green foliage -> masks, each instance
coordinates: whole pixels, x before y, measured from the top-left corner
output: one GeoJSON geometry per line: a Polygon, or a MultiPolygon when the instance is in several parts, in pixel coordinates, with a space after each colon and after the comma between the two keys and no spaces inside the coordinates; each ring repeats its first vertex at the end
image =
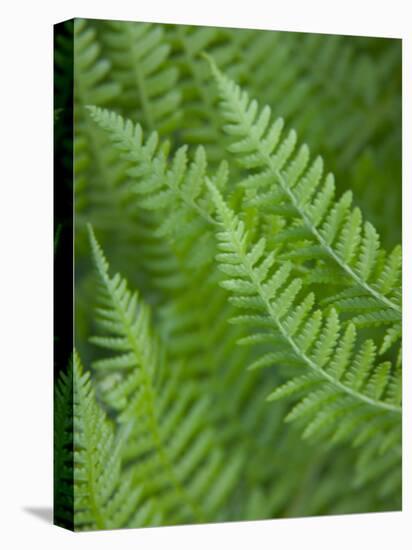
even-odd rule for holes
{"type": "Polygon", "coordinates": [[[120,425],[131,425],[125,457],[126,463],[133,462],[133,484],[145,485],[145,495],[156,494],[166,518],[174,522],[201,521],[210,520],[218,514],[227,494],[231,490],[242,460],[240,455],[225,466],[223,453],[216,445],[217,438],[206,422],[206,413],[210,406],[210,398],[205,387],[185,379],[183,365],[165,360],[161,344],[151,333],[148,307],[127,289],[127,283],[118,274],[111,278],[108,273],[108,264],[93,234],[90,230],[93,255],[102,286],[98,320],[107,336],[97,336],[92,339],[93,344],[119,353],[95,362],[93,367],[100,375],[99,379],[104,401],[110,409],[114,410],[120,425]]]}
{"type": "Polygon", "coordinates": [[[333,307],[324,315],[321,309],[314,310],[314,294],[302,294],[303,280],[291,276],[292,267],[290,262],[282,262],[281,267],[275,267],[275,254],[267,249],[264,237],[251,246],[245,226],[227,206],[216,188],[210,183],[210,189],[215,201],[222,229],[217,235],[220,252],[217,257],[221,270],[229,276],[222,284],[233,293],[231,300],[241,310],[253,309],[256,313],[252,316],[244,316],[241,321],[256,325],[266,324],[266,331],[255,334],[261,337],[272,337],[275,342],[274,351],[268,352],[252,364],[249,368],[259,368],[279,364],[294,367],[306,367],[305,373],[286,382],[269,395],[268,399],[273,400],[293,395],[303,395],[286,417],[286,421],[297,420],[304,426],[303,437],[321,436],[330,442],[354,440],[356,444],[365,442],[365,433],[369,433],[371,424],[377,433],[372,443],[367,437],[366,442],[383,453],[400,441],[400,373],[391,371],[391,362],[375,363],[375,346],[372,340],[366,340],[361,346],[357,339],[355,325],[350,321],[344,331],[336,311],[333,307]],[[369,421],[365,427],[365,417],[369,421]],[[340,423],[336,430],[337,419],[340,423]],[[378,436],[382,441],[377,444],[378,436]]]}
{"type": "Polygon", "coordinates": [[[323,161],[320,156],[311,162],[308,145],[302,144],[296,153],[297,141],[296,131],[292,130],[282,140],[283,119],[279,118],[270,123],[271,109],[266,105],[259,114],[256,100],[250,101],[248,95],[226,77],[222,75],[212,63],[222,98],[222,109],[226,123],[226,131],[236,139],[230,146],[230,151],[236,155],[242,167],[254,173],[239,183],[246,189],[247,203],[264,212],[280,214],[286,221],[285,225],[273,239],[288,250],[282,257],[306,263],[310,261],[315,262],[308,277],[311,282],[348,287],[328,299],[339,309],[356,314],[351,321],[360,326],[387,324],[389,328],[381,351],[386,351],[400,336],[401,310],[401,249],[398,245],[388,257],[380,247],[380,239],[373,225],[368,222],[363,223],[360,208],[351,209],[352,195],[350,190],[336,200],[334,178],[330,173],[323,177],[323,161]]]}
{"type": "Polygon", "coordinates": [[[74,467],[73,458],[73,366],[72,361],[70,361],[67,372],[62,372],[55,383],[54,392],[54,464],[53,472],[54,474],[54,520],[57,524],[71,528],[74,526],[74,499],[73,476],[74,467]]]}
{"type": "Polygon", "coordinates": [[[395,40],[120,22],[74,21],[75,80],[76,348],[88,367],[84,370],[77,355],[56,386],[56,518],[68,526],[74,511],[75,530],[393,510],[401,508],[401,391],[400,103],[400,45],[395,40]]]}
{"type": "Polygon", "coordinates": [[[120,465],[121,451],[125,436],[121,431],[116,441],[112,424],[106,417],[96,400],[89,373],[84,373],[79,359],[75,353],[73,364],[74,371],[73,377],[74,455],[74,522],[76,530],[91,529],[109,529],[115,527],[148,525],[159,522],[149,502],[142,503],[142,486],[132,486],[128,475],[120,476],[120,465]]]}
{"type": "Polygon", "coordinates": [[[152,130],[156,129],[162,133],[170,132],[177,127],[180,120],[180,113],[179,109],[181,93],[177,86],[178,72],[177,68],[167,64],[166,60],[170,54],[171,46],[165,38],[165,29],[160,25],[155,25],[148,23],[137,25],[132,22],[107,21],[103,22],[99,30],[103,46],[106,50],[108,58],[112,62],[114,80],[122,87],[122,99],[121,106],[122,110],[137,120],[141,120],[145,127],[152,130]]]}

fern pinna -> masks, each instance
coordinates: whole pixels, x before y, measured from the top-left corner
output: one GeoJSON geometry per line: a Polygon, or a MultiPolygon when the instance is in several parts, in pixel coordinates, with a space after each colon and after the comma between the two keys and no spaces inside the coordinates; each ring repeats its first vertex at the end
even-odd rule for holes
{"type": "Polygon", "coordinates": [[[76,348],[55,388],[55,516],[58,523],[79,530],[397,510],[401,502],[401,436],[402,402],[400,197],[400,55],[397,41],[262,31],[76,19],[73,26],[75,89],[75,222],[76,348]]]}

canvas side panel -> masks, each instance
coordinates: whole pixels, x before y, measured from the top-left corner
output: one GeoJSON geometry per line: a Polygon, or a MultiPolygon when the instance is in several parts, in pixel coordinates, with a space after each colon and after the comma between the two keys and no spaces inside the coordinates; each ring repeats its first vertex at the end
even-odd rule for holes
{"type": "Polygon", "coordinates": [[[73,238],[73,53],[73,20],[54,25],[54,524],[73,530],[74,525],[73,440],[73,386],[71,360],[74,344],[73,330],[74,316],[73,274],[74,270],[73,238]]]}

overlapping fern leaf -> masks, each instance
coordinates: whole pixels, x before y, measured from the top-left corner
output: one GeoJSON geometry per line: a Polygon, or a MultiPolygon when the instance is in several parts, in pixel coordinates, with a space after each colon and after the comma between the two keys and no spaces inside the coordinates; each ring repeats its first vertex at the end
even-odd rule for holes
{"type": "MultiPolygon", "coordinates": [[[[209,212],[213,206],[205,190],[205,178],[207,173],[207,161],[205,151],[201,146],[196,151],[193,158],[189,161],[186,146],[179,148],[173,156],[169,156],[169,143],[160,142],[156,133],[151,134],[144,141],[142,127],[112,112],[94,107],[90,107],[91,117],[107,134],[120,152],[121,156],[128,165],[127,173],[129,178],[128,189],[133,193],[135,206],[149,214],[153,224],[153,237],[160,243],[168,242],[168,251],[164,250],[162,256],[158,255],[147,262],[157,287],[169,293],[192,286],[195,282],[190,280],[194,275],[205,278],[205,267],[210,268],[214,254],[214,240],[210,226],[213,222],[209,212]]],[[[227,177],[227,168],[223,163],[213,179],[220,187],[224,187],[227,177]]],[[[180,314],[180,322],[185,318],[180,314]]],[[[212,273],[212,280],[216,276],[212,273]]]]}
{"type": "MultiPolygon", "coordinates": [[[[147,141],[143,141],[141,129],[111,112],[92,108],[92,117],[108,132],[132,167],[129,171],[138,205],[149,210],[158,221],[157,235],[171,237],[177,262],[174,266],[173,279],[166,270],[161,277],[157,274],[157,285],[173,291],[173,295],[160,310],[162,332],[168,343],[169,350],[177,356],[185,356],[190,358],[192,374],[201,373],[203,377],[213,367],[217,377],[216,388],[220,387],[220,377],[225,376],[232,380],[233,399],[242,402],[247,394],[246,386],[254,393],[259,382],[237,380],[237,373],[248,352],[236,349],[235,342],[245,332],[236,327],[228,327],[227,320],[231,317],[232,309],[227,303],[227,293],[217,285],[222,276],[212,268],[215,252],[213,229],[215,223],[211,216],[214,206],[206,190],[207,164],[204,149],[199,147],[189,165],[185,147],[178,150],[173,157],[168,158],[166,146],[158,145],[156,135],[152,135],[147,141]]],[[[213,180],[221,189],[225,187],[227,176],[226,164],[222,163],[213,180]]],[[[261,407],[255,403],[254,407],[256,416],[261,407]]],[[[170,267],[168,260],[164,259],[164,265],[170,267]]]]}
{"type": "MultiPolygon", "coordinates": [[[[231,40],[238,43],[241,50],[242,69],[239,75],[241,83],[246,86],[252,96],[257,96],[263,104],[269,104],[276,116],[283,116],[288,124],[292,125],[318,150],[327,156],[329,165],[350,177],[351,169],[358,156],[367,149],[380,152],[399,136],[400,120],[399,95],[393,93],[394,89],[400,89],[400,67],[399,44],[395,42],[383,51],[368,51],[360,37],[353,37],[350,41],[342,36],[247,30],[232,31],[231,40]],[[272,84],[276,73],[276,86],[272,84]],[[390,88],[384,84],[391,81],[390,88]]],[[[217,64],[228,76],[237,77],[227,73],[226,68],[215,58],[217,64]]]]}
{"type": "MultiPolygon", "coordinates": [[[[198,215],[198,222],[204,231],[215,223],[211,217],[213,208],[204,193],[204,184],[206,177],[206,162],[202,163],[203,169],[199,170],[199,160],[202,149],[199,149],[196,157],[189,169],[186,166],[187,162],[185,148],[179,149],[173,158],[169,159],[167,146],[159,147],[156,136],[152,135],[145,143],[142,138],[142,133],[139,126],[135,127],[130,123],[126,123],[119,117],[106,111],[92,109],[92,115],[97,122],[110,133],[117,146],[121,149],[127,160],[132,162],[133,166],[129,173],[135,182],[140,205],[154,211],[165,211],[164,217],[168,218],[168,225],[161,224],[161,233],[168,233],[172,227],[178,226],[175,220],[193,219],[193,215],[198,215]],[[189,176],[196,173],[196,178],[189,176]],[[191,191],[195,187],[196,192],[191,191]]],[[[400,378],[400,371],[396,369],[391,369],[389,361],[378,363],[375,359],[376,348],[370,339],[366,347],[365,370],[361,383],[357,381],[352,388],[350,382],[351,376],[348,372],[347,386],[339,378],[349,366],[352,359],[351,353],[355,343],[350,342],[351,338],[355,339],[355,321],[360,324],[361,317],[360,313],[353,321],[345,334],[349,341],[347,345],[349,349],[347,362],[341,366],[342,371],[336,381],[339,388],[344,385],[343,400],[334,406],[335,416],[340,417],[347,409],[347,401],[351,402],[352,393],[365,405],[371,404],[379,409],[392,412],[396,416],[389,423],[388,431],[394,439],[397,425],[396,414],[400,412],[399,401],[391,403],[389,396],[387,404],[373,398],[374,390],[378,398],[382,396],[380,391],[374,389],[372,375],[376,367],[385,380],[382,386],[389,385],[389,378],[393,377],[388,395],[393,391],[400,378]],[[356,391],[363,385],[365,389],[365,394],[356,391]],[[369,384],[365,381],[370,378],[369,384]]],[[[345,272],[340,281],[343,287],[347,286],[354,281],[345,279],[349,267],[351,277],[357,277],[361,282],[361,288],[354,292],[349,293],[349,297],[359,298],[364,290],[364,285],[374,296],[374,290],[367,285],[368,275],[363,282],[360,276],[368,270],[372,270],[371,265],[361,268],[360,258],[356,265],[343,267],[344,261],[338,256],[338,262],[332,253],[330,263],[337,263],[337,268],[345,272]]],[[[339,440],[347,438],[352,429],[356,428],[365,414],[365,406],[360,407],[362,414],[358,414],[347,431],[343,430],[342,434],[335,437],[339,440]]],[[[325,363],[334,350],[334,346],[344,331],[336,327],[336,333],[323,361],[325,363]]],[[[318,272],[329,274],[329,281],[331,266],[327,265],[324,257],[320,256],[317,267],[318,272]]],[[[365,244],[370,236],[370,230],[374,231],[370,224],[365,224],[364,248],[368,248],[365,244]]],[[[356,354],[353,351],[353,358],[357,361],[361,361],[363,350],[359,345],[356,354]]],[[[226,175],[215,179],[222,190],[225,186],[226,175]]],[[[292,259],[290,252],[283,246],[287,251],[281,249],[279,257],[283,260],[288,256],[292,259]]],[[[308,250],[315,248],[312,243],[306,243],[307,235],[302,238],[308,250]]],[[[312,427],[307,433],[319,430],[324,432],[324,425],[317,420],[320,425],[316,430],[312,427]]],[[[255,337],[254,342],[258,342],[259,338],[270,340],[270,336],[266,334],[255,337]]],[[[275,237],[282,243],[282,236],[288,232],[284,229],[275,237]]],[[[303,252],[300,256],[305,261],[314,257],[303,252]]],[[[336,314],[331,312],[328,323],[334,324],[336,314]]],[[[269,356],[272,363],[278,359],[277,354],[269,356]]],[[[187,224],[185,231],[190,235],[193,229],[187,224]]],[[[368,253],[364,252],[364,262],[369,262],[368,253]]],[[[385,268],[381,261],[380,267],[381,273],[386,273],[385,268]]],[[[372,253],[370,264],[374,265],[375,260],[372,253]]],[[[324,418],[334,418],[328,412],[324,418]]],[[[296,220],[288,221],[292,226],[296,220]]],[[[337,249],[345,248],[342,243],[337,249]]],[[[393,280],[391,291],[396,285],[393,280]]],[[[299,363],[295,356],[292,361],[299,363]]],[[[381,352],[386,351],[382,344],[381,352]]],[[[280,205],[284,208],[284,199],[280,205]]],[[[297,239],[290,239],[295,244],[297,239]]],[[[210,256],[203,253],[204,258],[210,256]]],[[[275,213],[279,216],[280,209],[275,213]]],[[[251,168],[248,163],[245,168],[251,168]]],[[[319,252],[313,256],[319,257],[319,252]]],[[[313,340],[317,334],[312,334],[313,340]]],[[[305,313],[309,313],[310,307],[305,313]]],[[[284,355],[280,354],[281,360],[284,355]]],[[[264,361],[269,359],[265,356],[264,361]]],[[[342,299],[346,297],[344,293],[342,299]]]]}
{"type": "Polygon", "coordinates": [[[389,255],[380,247],[379,236],[371,223],[362,221],[360,208],[352,208],[352,193],[348,191],[336,200],[333,174],[325,174],[322,157],[311,158],[308,146],[304,144],[298,147],[296,131],[292,130],[283,136],[283,119],[271,120],[271,110],[267,105],[259,111],[257,100],[253,100],[232,81],[225,76],[212,64],[222,99],[222,112],[227,124],[224,129],[234,138],[230,150],[250,175],[241,182],[246,191],[246,203],[272,215],[280,215],[285,223],[284,228],[274,236],[274,242],[285,249],[282,257],[311,268],[306,281],[336,286],[338,291],[328,299],[338,310],[353,313],[352,322],[359,327],[384,325],[388,328],[379,350],[382,355],[401,337],[401,250],[398,245],[389,255]]]}
{"type": "MultiPolygon", "coordinates": [[[[133,167],[129,172],[137,192],[136,201],[139,206],[148,207],[154,218],[158,215],[158,235],[173,236],[174,249],[178,262],[174,267],[173,278],[166,269],[162,276],[156,275],[156,284],[166,290],[172,291],[165,305],[159,309],[159,327],[173,357],[187,357],[187,375],[209,378],[208,390],[213,401],[221,402],[226,388],[231,387],[231,400],[226,407],[212,407],[213,412],[211,418],[218,427],[217,437],[224,447],[236,446],[251,452],[255,442],[247,437],[248,430],[254,431],[263,423],[267,426],[265,446],[270,447],[269,433],[274,435],[278,427],[273,417],[269,419],[269,411],[264,404],[264,381],[257,375],[246,378],[239,376],[250,352],[245,348],[236,347],[236,340],[246,335],[243,327],[228,326],[227,322],[232,314],[232,307],[227,305],[227,293],[217,286],[221,276],[215,271],[210,272],[214,257],[215,249],[212,230],[214,225],[210,212],[214,207],[205,189],[206,161],[203,150],[199,149],[190,165],[178,160],[180,154],[185,160],[185,150],[178,151],[175,156],[169,159],[160,155],[162,148],[158,146],[156,152],[148,154],[147,150],[151,137],[146,143],[142,141],[140,127],[136,131],[130,123],[125,123],[115,115],[102,110],[93,112],[94,119],[110,133],[126,158],[132,162],[133,167]],[[168,200],[158,200],[157,192],[160,186],[159,196],[166,192],[168,200]],[[147,205],[146,196],[151,199],[147,205]],[[197,202],[190,201],[193,196],[197,202]],[[163,224],[166,218],[168,225],[163,224]]],[[[227,172],[222,167],[215,180],[223,189],[227,172]]],[[[163,262],[165,267],[170,266],[166,257],[163,262]]],[[[250,465],[251,471],[257,466],[250,465]]]]}
{"type": "Polygon", "coordinates": [[[205,420],[210,403],[209,396],[197,385],[186,379],[179,363],[166,363],[160,340],[154,336],[151,328],[148,307],[127,289],[127,282],[117,274],[110,278],[108,264],[93,234],[90,229],[92,251],[100,280],[101,291],[100,306],[97,312],[99,321],[107,335],[94,337],[93,342],[101,347],[118,353],[95,362],[94,368],[99,378],[102,397],[107,406],[114,411],[118,422],[122,425],[129,426],[130,433],[124,459],[129,465],[133,483],[138,485],[145,484],[145,497],[157,496],[169,524],[187,521],[204,521],[216,515],[233,487],[243,458],[238,455],[234,461],[225,465],[223,452],[216,445],[216,439],[212,429],[205,420]]]}
{"type": "Polygon", "coordinates": [[[222,284],[233,293],[231,302],[246,313],[236,318],[236,322],[246,323],[254,327],[267,327],[256,333],[255,338],[264,338],[273,341],[273,350],[251,364],[252,369],[286,364],[293,369],[304,366],[304,371],[273,391],[268,398],[272,400],[296,394],[303,396],[287,416],[287,420],[295,420],[302,423],[305,437],[322,437],[334,441],[354,440],[358,444],[367,441],[371,430],[379,436],[373,442],[373,449],[382,453],[394,450],[395,460],[399,460],[399,455],[401,400],[400,373],[388,362],[376,362],[376,347],[372,340],[361,341],[357,338],[355,325],[351,322],[344,328],[335,309],[331,307],[326,311],[314,308],[315,298],[313,293],[305,293],[301,279],[293,276],[291,263],[286,261],[277,266],[275,251],[269,250],[264,237],[251,244],[244,224],[226,204],[215,186],[209,181],[209,187],[218,211],[221,227],[217,235],[220,251],[217,258],[228,279],[222,284]]]}
{"type": "MultiPolygon", "coordinates": [[[[210,217],[204,183],[207,165],[205,150],[201,146],[197,148],[192,163],[187,168],[188,160],[187,147],[183,146],[178,149],[171,159],[169,159],[169,142],[163,142],[159,145],[157,133],[153,132],[145,142],[143,138],[143,132],[140,124],[134,124],[113,112],[91,106],[90,113],[96,123],[108,132],[117,148],[122,152],[125,159],[133,165],[127,172],[133,179],[135,192],[139,195],[139,206],[150,210],[169,209],[169,214],[165,220],[161,232],[167,234],[171,228],[177,229],[182,216],[187,221],[197,224],[202,222],[213,223],[210,217]],[[179,207],[177,212],[174,207],[179,207]]],[[[225,163],[221,163],[215,177],[217,185],[221,187],[227,182],[227,168],[225,163]]]]}
{"type": "Polygon", "coordinates": [[[121,451],[124,438],[122,434],[115,438],[113,426],[97,403],[89,374],[83,370],[79,357],[75,352],[73,360],[73,370],[74,470],[74,526],[76,530],[110,529],[114,527],[150,525],[160,521],[150,502],[142,503],[142,488],[131,485],[130,476],[121,475],[121,451]]]}

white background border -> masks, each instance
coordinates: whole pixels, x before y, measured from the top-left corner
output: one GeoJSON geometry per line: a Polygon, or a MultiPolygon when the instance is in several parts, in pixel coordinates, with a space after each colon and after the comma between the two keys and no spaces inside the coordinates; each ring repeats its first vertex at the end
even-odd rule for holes
{"type": "MultiPolygon", "coordinates": [[[[0,35],[0,119],[1,145],[0,216],[0,341],[1,346],[0,435],[0,543],[3,548],[69,548],[112,547],[149,549],[172,548],[269,548],[364,549],[411,548],[406,539],[412,540],[410,467],[404,467],[404,512],[398,513],[288,520],[76,534],[52,526],[26,510],[30,508],[50,508],[52,500],[52,209],[52,24],[75,16],[259,28],[313,32],[403,37],[404,66],[404,304],[411,304],[411,293],[405,282],[411,281],[410,226],[405,205],[411,205],[411,193],[406,184],[411,174],[411,19],[406,0],[383,2],[378,0],[278,1],[253,0],[245,3],[216,0],[195,1],[159,0],[114,0],[109,3],[102,0],[25,2],[16,0],[3,4],[0,35]]],[[[411,465],[410,397],[404,407],[404,465],[411,465]]],[[[408,308],[405,307],[404,333],[406,365],[410,357],[408,308]]],[[[404,395],[412,395],[410,377],[406,370],[404,395]]]]}

